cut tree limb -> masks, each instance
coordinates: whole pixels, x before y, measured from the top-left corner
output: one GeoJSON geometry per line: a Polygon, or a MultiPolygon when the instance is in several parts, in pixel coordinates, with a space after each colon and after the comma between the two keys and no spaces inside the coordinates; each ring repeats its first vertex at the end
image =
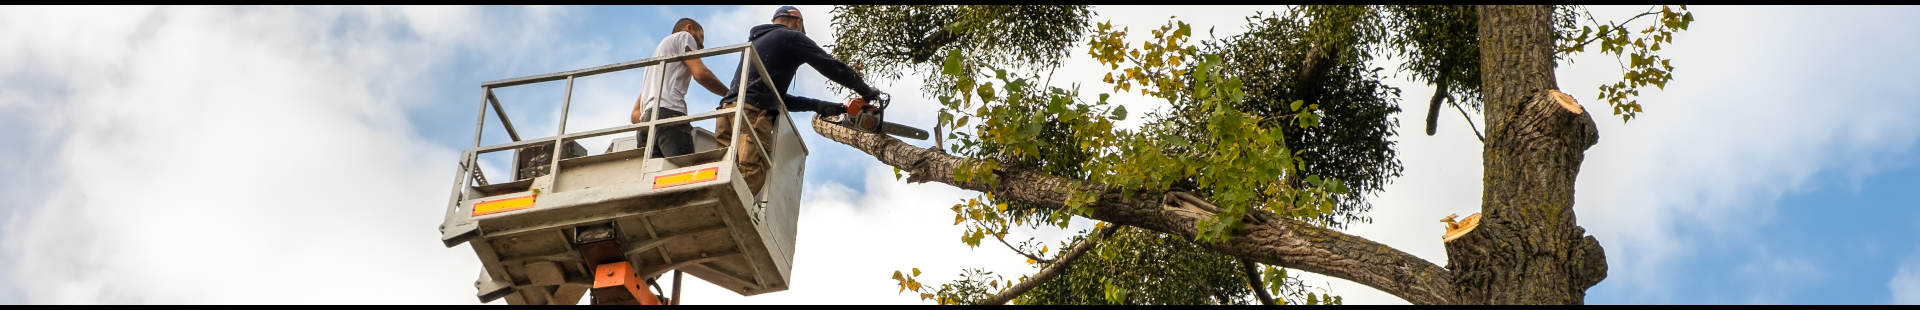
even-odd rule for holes
{"type": "MultiPolygon", "coordinates": [[[[1175,199],[1163,204],[1164,192],[1138,191],[1132,196],[1123,196],[1101,184],[1088,184],[1039,172],[1019,169],[999,169],[995,171],[1002,184],[1020,184],[1016,186],[991,187],[979,178],[965,182],[954,180],[953,172],[958,168],[972,166],[968,159],[911,145],[884,135],[857,131],[815,118],[814,129],[824,137],[860,150],[889,165],[910,173],[909,182],[938,182],[965,189],[992,193],[997,198],[1019,200],[1050,208],[1063,208],[1071,190],[1095,191],[1103,194],[1090,206],[1089,218],[1190,238],[1199,235],[1195,223],[1216,216],[1198,205],[1175,199]]],[[[1256,262],[1341,278],[1378,289],[1416,304],[1444,304],[1452,302],[1453,290],[1449,272],[1437,265],[1396,249],[1368,240],[1304,222],[1269,215],[1255,217],[1274,219],[1263,223],[1248,222],[1224,241],[1200,244],[1225,254],[1247,258],[1256,262]]],[[[1266,213],[1258,209],[1249,213],[1266,213]]]]}
{"type": "Polygon", "coordinates": [[[1443,222],[1447,224],[1445,232],[1443,234],[1443,243],[1452,241],[1456,239],[1477,227],[1481,214],[1475,213],[1457,222],[1454,220],[1458,214],[1451,214],[1441,220],[1443,222]]]}

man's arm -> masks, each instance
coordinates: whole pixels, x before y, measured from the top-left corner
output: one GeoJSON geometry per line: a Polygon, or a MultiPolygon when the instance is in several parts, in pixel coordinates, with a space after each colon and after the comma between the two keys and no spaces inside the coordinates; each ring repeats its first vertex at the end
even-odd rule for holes
{"type": "MultiPolygon", "coordinates": [[[[717,78],[714,73],[707,68],[699,58],[683,60],[683,63],[689,70],[694,80],[717,96],[725,96],[728,90],[724,82],[717,78]]],[[[689,47],[685,50],[690,52],[694,50],[689,47]]]]}
{"type": "Polygon", "coordinates": [[[834,58],[809,38],[803,35],[796,35],[797,39],[793,40],[792,47],[794,52],[823,76],[858,93],[862,98],[871,99],[880,93],[871,87],[849,66],[834,58]]]}
{"type": "Polygon", "coordinates": [[[829,115],[836,115],[845,111],[844,105],[839,103],[788,94],[781,94],[783,102],[785,102],[789,112],[799,112],[814,111],[829,115]]]}
{"type": "Polygon", "coordinates": [[[644,89],[641,94],[637,97],[632,110],[630,114],[630,123],[637,123],[641,122],[642,113],[644,104],[645,92],[644,89]]]}

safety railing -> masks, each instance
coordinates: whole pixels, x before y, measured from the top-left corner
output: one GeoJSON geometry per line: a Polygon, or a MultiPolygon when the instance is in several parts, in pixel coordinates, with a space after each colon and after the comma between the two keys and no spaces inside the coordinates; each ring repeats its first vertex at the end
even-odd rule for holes
{"type": "MultiPolygon", "coordinates": [[[[679,56],[650,58],[583,69],[492,81],[483,83],[482,101],[477,117],[472,149],[463,153],[450,204],[457,207],[464,197],[468,179],[485,181],[479,176],[477,162],[480,154],[516,149],[545,144],[552,146],[546,175],[559,176],[560,162],[567,142],[594,137],[645,130],[647,137],[637,144],[643,163],[651,159],[659,127],[676,125],[728,116],[733,118],[730,130],[736,135],[743,132],[753,134],[759,143],[754,143],[766,166],[762,172],[770,174],[777,170],[778,164],[769,148],[773,137],[758,136],[742,107],[749,104],[743,91],[737,91],[736,105],[700,114],[657,119],[659,104],[649,103],[648,119],[633,124],[567,134],[566,127],[574,80],[593,75],[654,66],[674,62],[738,52],[744,52],[737,77],[740,87],[745,87],[749,70],[756,70],[761,80],[774,95],[778,112],[783,116],[789,113],[783,100],[750,42],[694,51],[679,56]],[[566,80],[565,93],[560,107],[558,128],[554,136],[523,140],[504,111],[493,90],[499,88],[560,80],[566,80]],[[490,106],[512,142],[484,146],[480,145],[486,115],[490,106]]],[[[738,152],[733,148],[744,141],[735,141],[723,147],[726,151],[720,162],[737,166],[738,152]]],[[[776,126],[784,126],[791,132],[798,133],[792,121],[776,121],[776,126]]],[[[771,191],[764,188],[754,195],[755,203],[765,203],[764,193],[771,191]]],[[[459,211],[449,208],[449,219],[459,211]]],[[[662,83],[651,87],[664,87],[665,79],[659,79],[662,83]]]]}

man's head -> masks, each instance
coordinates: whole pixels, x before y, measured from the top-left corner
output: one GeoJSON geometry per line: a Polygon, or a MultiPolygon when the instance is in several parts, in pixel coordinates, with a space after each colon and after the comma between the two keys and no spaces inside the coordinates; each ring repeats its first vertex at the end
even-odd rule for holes
{"type": "Polygon", "coordinates": [[[777,9],[771,23],[784,25],[791,29],[805,33],[805,27],[799,10],[792,6],[783,6],[777,9]]]}
{"type": "Polygon", "coordinates": [[[672,32],[687,32],[696,39],[696,49],[704,49],[704,32],[700,24],[696,21],[690,18],[681,18],[673,26],[672,32]]]}

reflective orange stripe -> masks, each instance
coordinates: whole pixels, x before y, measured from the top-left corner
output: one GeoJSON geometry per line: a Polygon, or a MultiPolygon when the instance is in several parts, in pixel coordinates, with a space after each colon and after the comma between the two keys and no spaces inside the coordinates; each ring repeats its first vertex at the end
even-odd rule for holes
{"type": "Polygon", "coordinates": [[[477,203],[473,209],[472,216],[478,216],[505,212],[529,208],[534,205],[535,195],[529,195],[527,196],[515,197],[477,203]]]}
{"type": "Polygon", "coordinates": [[[674,186],[710,181],[716,179],[717,167],[710,167],[694,171],[689,171],[665,175],[656,176],[653,181],[653,188],[656,189],[674,186]]]}

